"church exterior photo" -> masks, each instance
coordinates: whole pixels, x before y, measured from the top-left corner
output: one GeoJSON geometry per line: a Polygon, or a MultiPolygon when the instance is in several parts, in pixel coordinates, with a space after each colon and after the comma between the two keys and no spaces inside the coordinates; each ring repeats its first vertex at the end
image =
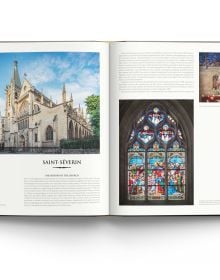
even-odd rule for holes
{"type": "MultiPolygon", "coordinates": [[[[60,90],[61,103],[54,102],[52,98],[47,96],[28,81],[27,75],[24,75],[23,83],[21,82],[18,69],[18,62],[14,61],[11,80],[5,90],[5,115],[1,111],[0,122],[0,147],[1,152],[33,152],[39,153],[43,152],[50,153],[61,153],[63,152],[60,146],[61,140],[84,140],[93,137],[93,131],[86,110],[81,107],[80,104],[74,104],[74,94],[68,99],[65,85],[64,83],[60,90]]],[[[83,152],[81,148],[77,150],[69,149],[68,152],[73,153],[78,153],[83,152]]]]}

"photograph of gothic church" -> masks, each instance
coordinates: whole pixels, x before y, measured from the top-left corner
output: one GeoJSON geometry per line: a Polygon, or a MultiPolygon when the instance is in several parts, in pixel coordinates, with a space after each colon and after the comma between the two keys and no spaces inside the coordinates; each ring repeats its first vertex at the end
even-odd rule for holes
{"type": "Polygon", "coordinates": [[[79,52],[67,53],[57,52],[59,53],[40,53],[0,53],[0,153],[69,153],[73,154],[90,153],[99,153],[99,125],[100,119],[99,76],[99,53],[83,53],[79,52]]]}

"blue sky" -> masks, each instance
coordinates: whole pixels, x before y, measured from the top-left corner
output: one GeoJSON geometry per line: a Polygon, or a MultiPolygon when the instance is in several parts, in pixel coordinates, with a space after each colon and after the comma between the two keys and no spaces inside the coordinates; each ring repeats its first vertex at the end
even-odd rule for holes
{"type": "Polygon", "coordinates": [[[9,84],[11,79],[14,59],[18,61],[18,67],[21,81],[22,83],[25,72],[27,75],[27,79],[39,90],[43,92],[46,96],[50,97],[55,101],[61,102],[62,90],[63,84],[66,83],[67,97],[68,99],[72,93],[74,101],[74,107],[79,105],[79,103],[84,107],[83,103],[86,97],[92,94],[99,95],[100,88],[99,77],[100,66],[99,57],[99,53],[89,52],[29,52],[27,53],[0,53],[0,110],[4,115],[5,105],[5,94],[4,90],[7,84],[9,84]]]}

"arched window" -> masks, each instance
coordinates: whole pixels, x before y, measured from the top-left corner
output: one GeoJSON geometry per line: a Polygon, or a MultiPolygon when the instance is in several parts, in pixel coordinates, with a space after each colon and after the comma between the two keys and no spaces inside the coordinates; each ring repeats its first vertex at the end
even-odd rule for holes
{"type": "Polygon", "coordinates": [[[46,130],[46,140],[48,141],[52,141],[53,139],[53,128],[49,125],[46,130]]]}
{"type": "Polygon", "coordinates": [[[28,115],[29,111],[29,105],[27,101],[24,101],[21,105],[19,111],[20,118],[21,117],[27,115],[28,115]]]}
{"type": "MultiPolygon", "coordinates": [[[[141,111],[135,121],[131,124],[126,146],[125,155],[120,155],[121,158],[124,158],[124,167],[126,168],[127,180],[125,175],[126,189],[127,188],[125,201],[130,202],[134,204],[138,204],[142,202],[149,204],[191,204],[189,197],[192,196],[192,186],[190,187],[188,183],[188,179],[190,170],[187,169],[188,142],[180,122],[172,112],[159,104],[153,106],[141,111]]],[[[124,190],[124,199],[125,197],[125,188],[124,190]]]]}
{"type": "Polygon", "coordinates": [[[78,130],[78,126],[76,122],[75,129],[75,131],[74,136],[75,134],[75,138],[79,138],[78,130]]]}
{"type": "Polygon", "coordinates": [[[68,130],[69,134],[69,139],[73,139],[74,135],[73,136],[74,132],[74,129],[72,119],[69,123],[69,132],[68,130]]]}
{"type": "Polygon", "coordinates": [[[34,107],[34,113],[38,113],[40,110],[40,109],[39,105],[35,104],[34,107]]]}

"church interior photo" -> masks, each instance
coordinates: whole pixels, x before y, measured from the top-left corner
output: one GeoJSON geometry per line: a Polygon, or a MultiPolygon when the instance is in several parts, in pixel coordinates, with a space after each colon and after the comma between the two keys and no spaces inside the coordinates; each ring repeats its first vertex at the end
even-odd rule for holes
{"type": "Polygon", "coordinates": [[[119,172],[120,176],[119,181],[119,199],[120,205],[182,205],[193,204],[193,100],[120,100],[119,109],[120,116],[119,123],[119,172]]]}

